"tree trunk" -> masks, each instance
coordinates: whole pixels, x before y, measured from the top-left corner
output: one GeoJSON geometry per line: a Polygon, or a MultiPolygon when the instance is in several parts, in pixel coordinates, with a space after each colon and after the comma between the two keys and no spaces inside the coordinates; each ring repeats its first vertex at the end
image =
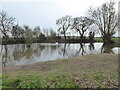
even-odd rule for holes
{"type": "Polygon", "coordinates": [[[66,41],[66,34],[64,32],[64,38],[66,41]]]}
{"type": "Polygon", "coordinates": [[[108,44],[112,43],[111,37],[112,38],[110,35],[104,35],[102,39],[104,40],[102,41],[106,44],[108,44]]]}
{"type": "Polygon", "coordinates": [[[8,42],[8,37],[5,33],[4,35],[4,38],[3,38],[5,46],[8,42]]]}
{"type": "Polygon", "coordinates": [[[83,40],[84,39],[83,34],[84,36],[84,31],[82,34],[79,29],[80,39],[83,40]]]}
{"type": "Polygon", "coordinates": [[[80,38],[82,41],[84,39],[83,35],[81,35],[80,38]]]}

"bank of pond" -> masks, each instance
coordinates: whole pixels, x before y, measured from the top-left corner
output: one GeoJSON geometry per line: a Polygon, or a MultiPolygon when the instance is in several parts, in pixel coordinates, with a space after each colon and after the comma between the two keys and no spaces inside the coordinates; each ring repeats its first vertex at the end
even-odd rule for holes
{"type": "MultiPolygon", "coordinates": [[[[3,37],[3,39],[0,39],[1,44],[0,42],[0,44],[4,45],[7,44],[7,45],[10,44],[18,44],[33,43],[53,43],[57,42],[62,43],[90,43],[99,42],[103,42],[102,38],[100,37],[96,37],[92,40],[91,40],[88,38],[79,39],[81,38],[79,37],[71,37],[70,39],[68,36],[66,40],[60,37],[53,38],[45,37],[43,38],[32,38],[31,40],[27,40],[24,38],[8,38],[6,42],[3,37]]],[[[112,37],[111,41],[112,39],[112,43],[115,43],[116,45],[120,44],[120,42],[119,44],[120,37],[112,37]]]]}
{"type": "Polygon", "coordinates": [[[2,87],[4,90],[5,88],[13,90],[20,89],[38,89],[47,88],[45,89],[52,88],[68,88],[66,89],[73,88],[106,88],[104,89],[109,88],[113,89],[113,90],[118,88],[118,59],[117,54],[90,54],[92,55],[74,57],[74,58],[65,59],[61,59],[53,61],[41,62],[33,64],[27,65],[23,65],[13,66],[3,67],[3,75],[2,80],[3,78],[2,87]]]}

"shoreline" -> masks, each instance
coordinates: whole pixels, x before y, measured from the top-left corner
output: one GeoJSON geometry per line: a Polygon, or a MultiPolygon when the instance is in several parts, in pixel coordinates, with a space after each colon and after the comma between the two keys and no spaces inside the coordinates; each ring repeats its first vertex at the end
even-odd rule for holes
{"type": "MultiPolygon", "coordinates": [[[[90,43],[92,42],[56,42],[58,41],[51,42],[47,41],[49,42],[34,42],[31,44],[40,43],[57,43],[55,42],[60,43],[73,44],[75,44],[86,43],[90,43]]],[[[113,44],[106,44],[109,46],[116,47],[120,47],[120,42],[116,42],[113,44]]],[[[25,43],[13,43],[9,44],[0,44],[1,45],[14,45],[20,44],[24,44],[28,45],[25,43]]],[[[95,41],[94,43],[93,41],[92,44],[97,43],[104,43],[101,41],[95,41]]]]}
{"type": "MultiPolygon", "coordinates": [[[[95,37],[93,41],[89,41],[89,39],[82,40],[78,39],[68,39],[65,41],[64,39],[60,39],[56,40],[58,39],[54,40],[48,40],[50,39],[46,40],[33,40],[32,43],[57,43],[55,42],[60,43],[103,43],[102,38],[100,38],[96,37],[96,39],[95,37]]],[[[0,45],[7,45],[20,44],[26,44],[24,40],[23,39],[17,40],[19,41],[15,41],[11,39],[9,40],[8,40],[7,44],[3,41],[1,39],[0,45]]],[[[112,39],[113,43],[110,43],[115,47],[120,47],[120,42],[119,41],[120,37],[113,37],[112,39]]]]}
{"type": "MultiPolygon", "coordinates": [[[[64,63],[64,61],[74,60],[72,61],[77,60],[81,60],[79,61],[83,60],[82,61],[86,59],[88,60],[88,57],[92,57],[92,55],[94,60],[95,58],[93,57],[98,57],[96,56],[101,57],[102,55],[102,59],[104,55],[106,59],[106,56],[110,56],[110,57],[119,55],[117,54],[110,54],[102,53],[104,54],[100,53],[102,54],[91,54],[84,56],[80,56],[69,58],[62,59],[54,60],[46,61],[42,62],[38,62],[31,64],[22,65],[10,66],[2,67],[3,71],[4,72],[8,71],[13,70],[14,71],[15,70],[16,71],[18,69],[22,70],[23,66],[25,68],[26,67],[38,65],[42,65],[44,66],[44,65],[52,63],[60,63],[58,62],[63,63],[64,63]],[[15,68],[16,67],[18,68],[15,68]],[[9,69],[11,70],[8,70],[9,69]],[[5,70],[6,71],[4,71],[4,70],[5,70]]],[[[43,66],[39,66],[41,67],[43,66]]],[[[34,69],[34,68],[33,67],[33,69],[34,69]]]]}

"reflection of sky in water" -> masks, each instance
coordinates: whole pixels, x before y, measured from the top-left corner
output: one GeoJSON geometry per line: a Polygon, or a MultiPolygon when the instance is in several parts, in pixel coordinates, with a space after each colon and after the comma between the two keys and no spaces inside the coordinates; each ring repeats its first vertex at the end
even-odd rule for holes
{"type": "MultiPolygon", "coordinates": [[[[17,65],[30,64],[38,62],[53,60],[55,60],[63,58],[68,58],[77,56],[81,56],[91,54],[97,54],[101,53],[101,51],[102,43],[98,43],[90,44],[91,43],[82,44],[76,43],[78,44],[66,44],[66,45],[63,43],[59,44],[43,43],[35,43],[29,48],[27,48],[24,44],[8,45],[7,46],[7,53],[4,47],[3,45],[3,50],[1,46],[0,45],[2,52],[2,60],[7,63],[4,64],[9,65],[17,65]]],[[[110,52],[111,54],[111,52],[115,54],[116,54],[120,53],[120,48],[116,47],[113,48],[109,50],[107,50],[108,48],[106,49],[105,47],[103,51],[108,53],[110,52]],[[105,51],[106,50],[108,51],[105,51]]]]}
{"type": "Polygon", "coordinates": [[[113,50],[115,54],[116,54],[120,53],[120,48],[115,47],[111,50],[113,50]]]}

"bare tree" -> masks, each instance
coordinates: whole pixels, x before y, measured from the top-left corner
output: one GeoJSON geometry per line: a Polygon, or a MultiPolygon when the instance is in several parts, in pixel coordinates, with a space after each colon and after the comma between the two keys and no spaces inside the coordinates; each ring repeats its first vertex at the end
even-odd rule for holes
{"type": "Polygon", "coordinates": [[[18,25],[17,28],[18,29],[20,38],[23,38],[24,40],[25,36],[25,31],[22,27],[18,25]]]}
{"type": "Polygon", "coordinates": [[[54,31],[51,27],[50,29],[50,39],[55,39],[56,38],[56,34],[55,29],[54,31]]]}
{"type": "Polygon", "coordinates": [[[92,25],[94,21],[91,19],[87,17],[75,17],[73,22],[72,29],[74,29],[78,32],[79,32],[81,40],[82,39],[84,38],[85,31],[86,32],[90,25],[92,25]]]}
{"type": "Polygon", "coordinates": [[[94,39],[95,33],[91,31],[89,33],[89,39],[91,43],[95,40],[94,39]]]}
{"type": "Polygon", "coordinates": [[[12,36],[14,39],[18,39],[20,37],[20,33],[19,26],[18,24],[13,26],[12,25],[12,29],[11,32],[12,36]]]}
{"type": "Polygon", "coordinates": [[[41,32],[39,31],[41,30],[39,26],[37,26],[33,29],[33,33],[36,38],[38,38],[41,32]]]}
{"type": "Polygon", "coordinates": [[[120,0],[118,3],[118,29],[120,32],[120,0]]]}
{"type": "Polygon", "coordinates": [[[49,29],[45,28],[41,29],[43,30],[43,34],[44,34],[47,40],[48,40],[49,36],[49,29]]]}
{"type": "Polygon", "coordinates": [[[25,37],[27,46],[30,47],[32,43],[33,37],[32,29],[28,26],[26,25],[24,25],[25,37]]]}
{"type": "Polygon", "coordinates": [[[0,29],[2,33],[4,36],[3,36],[5,40],[6,43],[7,41],[8,36],[7,33],[11,31],[13,23],[14,23],[14,18],[8,16],[6,12],[5,11],[1,11],[0,14],[0,29]]]}
{"type": "Polygon", "coordinates": [[[16,39],[17,39],[19,35],[18,34],[18,27],[17,29],[18,25],[14,25],[16,26],[12,26],[12,28],[11,33],[13,38],[16,39]]]}
{"type": "Polygon", "coordinates": [[[117,16],[116,11],[114,5],[115,7],[115,3],[111,1],[107,3],[105,3],[100,7],[99,7],[96,9],[90,9],[89,12],[91,18],[95,20],[95,23],[99,30],[101,34],[102,38],[105,44],[106,43],[110,43],[111,42],[111,38],[115,33],[115,29],[117,25],[117,16]]]}
{"type": "Polygon", "coordinates": [[[59,27],[58,31],[60,31],[62,35],[63,33],[64,35],[65,41],[66,39],[66,33],[70,26],[71,26],[72,22],[72,17],[70,16],[65,15],[67,16],[61,18],[56,21],[56,24],[60,26],[59,27]]]}
{"type": "Polygon", "coordinates": [[[14,38],[15,41],[20,42],[22,40],[23,41],[25,40],[25,30],[21,26],[19,26],[19,24],[12,26],[12,30],[11,31],[12,36],[14,38]],[[21,40],[19,41],[19,40],[21,40]]]}

